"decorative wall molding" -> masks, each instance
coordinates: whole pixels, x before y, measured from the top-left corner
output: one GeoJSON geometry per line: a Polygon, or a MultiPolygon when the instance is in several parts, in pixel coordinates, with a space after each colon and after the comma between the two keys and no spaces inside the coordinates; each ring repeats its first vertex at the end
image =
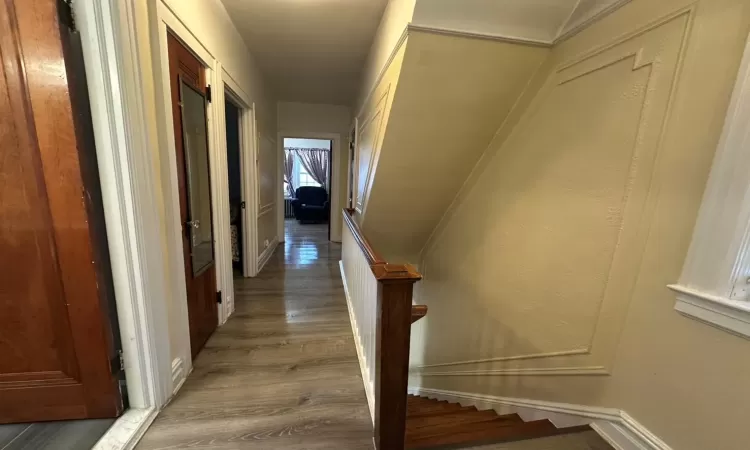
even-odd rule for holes
{"type": "Polygon", "coordinates": [[[588,406],[509,397],[504,397],[425,388],[411,386],[407,389],[410,394],[424,396],[459,403],[463,406],[474,406],[479,410],[494,409],[499,415],[516,413],[526,421],[548,419],[558,427],[566,427],[588,424],[617,450],[672,450],[669,446],[624,411],[620,409],[588,406]]]}
{"type": "Polygon", "coordinates": [[[678,283],[669,286],[676,294],[677,300],[675,309],[684,315],[744,337],[750,337],[750,173],[746,169],[750,164],[750,101],[750,36],[746,45],[728,110],[724,127],[713,162],[684,266],[678,283]]]}
{"type": "MultiPolygon", "coordinates": [[[[693,8],[676,11],[632,32],[562,62],[553,72],[532,101],[527,111],[538,111],[555,89],[565,89],[572,82],[621,64],[618,71],[633,73],[641,69],[644,86],[641,105],[633,127],[634,141],[622,203],[615,207],[621,214],[618,236],[612,249],[612,256],[597,311],[591,310],[593,323],[590,340],[584,344],[583,340],[574,348],[533,354],[507,355],[472,360],[452,361],[415,367],[412,372],[421,376],[583,375],[609,375],[612,364],[640,263],[639,255],[646,242],[644,230],[650,223],[656,200],[648,188],[657,174],[652,170],[658,159],[658,152],[666,124],[669,119],[674,90],[680,75],[682,59],[692,20],[693,8]],[[433,370],[437,367],[467,366],[466,370],[433,370]]],[[[445,231],[463,195],[460,191],[458,196],[434,231],[422,253],[421,265],[425,274],[425,284],[429,279],[430,267],[424,262],[429,258],[431,249],[445,231]]],[[[520,130],[528,120],[525,114],[515,127],[520,130]]],[[[475,168],[470,177],[481,177],[483,173],[481,168],[475,168]]],[[[474,186],[468,179],[461,190],[470,189],[474,186]]],[[[487,161],[484,154],[479,164],[487,161]]]]}
{"type": "Polygon", "coordinates": [[[592,5],[588,8],[589,4],[598,2],[583,0],[578,2],[576,8],[572,11],[571,15],[561,29],[556,38],[554,43],[556,44],[571,37],[617,10],[632,0],[612,0],[598,6],[592,5]]]}
{"type": "Polygon", "coordinates": [[[423,25],[412,23],[407,24],[407,33],[416,32],[420,32],[444,35],[470,38],[475,39],[488,40],[537,46],[546,47],[551,47],[554,43],[551,41],[540,40],[529,38],[498,34],[483,33],[466,30],[437,27],[435,26],[423,25]]]}
{"type": "Polygon", "coordinates": [[[275,201],[267,204],[260,207],[259,209],[258,218],[259,218],[272,211],[275,205],[275,201]]]}
{"type": "Polygon", "coordinates": [[[446,376],[506,376],[510,375],[543,376],[559,376],[582,375],[610,375],[609,370],[603,366],[587,366],[582,367],[570,367],[510,368],[488,369],[464,370],[437,372],[424,371],[420,369],[416,369],[411,372],[423,377],[446,376]]]}
{"type": "Polygon", "coordinates": [[[481,0],[463,0],[460,10],[449,0],[417,0],[411,23],[408,26],[409,31],[419,31],[482,39],[496,40],[520,44],[550,47],[572,36],[627,4],[631,0],[563,0],[528,2],[488,2],[481,0]]]}
{"type": "Polygon", "coordinates": [[[357,134],[357,146],[355,150],[355,187],[356,191],[355,202],[355,209],[359,214],[364,215],[366,211],[369,195],[376,170],[383,139],[384,129],[386,122],[384,119],[387,112],[389,96],[393,85],[389,84],[376,104],[373,113],[362,121],[362,124],[357,134]],[[362,138],[366,130],[373,125],[375,126],[371,150],[368,156],[368,163],[364,176],[362,173],[361,148],[364,141],[362,138]]]}
{"type": "Polygon", "coordinates": [[[270,243],[269,245],[258,258],[257,268],[258,274],[261,271],[270,258],[279,243],[279,239],[277,235],[270,243]]]}
{"type": "Polygon", "coordinates": [[[444,367],[462,365],[480,364],[484,363],[533,359],[550,358],[555,357],[579,355],[584,355],[590,353],[590,348],[585,348],[581,349],[578,349],[566,351],[552,352],[522,355],[481,359],[460,361],[422,365],[417,368],[422,369],[438,367],[444,367]]]}
{"type": "Polygon", "coordinates": [[[733,300],[690,289],[679,285],[669,285],[668,287],[675,292],[677,300],[674,308],[684,315],[745,338],[750,338],[750,302],[733,300]]]}

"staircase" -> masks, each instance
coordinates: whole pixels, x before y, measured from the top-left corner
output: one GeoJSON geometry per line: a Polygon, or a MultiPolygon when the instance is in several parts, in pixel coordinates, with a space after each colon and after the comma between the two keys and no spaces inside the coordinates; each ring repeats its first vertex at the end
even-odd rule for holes
{"type": "Polygon", "coordinates": [[[538,438],[592,430],[588,425],[565,428],[558,428],[547,419],[525,422],[518,414],[499,415],[493,410],[480,411],[475,407],[463,407],[459,404],[417,396],[408,395],[405,447],[411,449],[466,448],[474,446],[538,438]]]}

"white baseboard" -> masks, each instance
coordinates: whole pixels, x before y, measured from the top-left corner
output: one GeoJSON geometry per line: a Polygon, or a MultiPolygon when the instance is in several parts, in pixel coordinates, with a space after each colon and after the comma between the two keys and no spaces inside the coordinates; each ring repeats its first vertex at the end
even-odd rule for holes
{"type": "Polygon", "coordinates": [[[357,354],[363,382],[369,409],[373,423],[375,418],[374,411],[374,393],[364,380],[369,380],[369,373],[363,354],[363,350],[358,337],[359,335],[353,311],[350,294],[348,288],[346,277],[343,264],[343,261],[339,261],[339,266],[344,288],[351,326],[357,354]]]}
{"type": "Polygon", "coordinates": [[[505,397],[414,387],[407,389],[410,394],[419,395],[459,403],[464,406],[474,406],[480,409],[492,409],[501,414],[518,413],[525,421],[547,419],[560,428],[588,424],[617,450],[671,450],[671,448],[625,412],[614,408],[607,408],[515,398],[505,397]]]}
{"type": "Polygon", "coordinates": [[[184,369],[184,363],[182,358],[175,358],[172,362],[172,377],[173,395],[177,390],[177,386],[183,382],[185,378],[184,369]]]}
{"type": "Polygon", "coordinates": [[[99,440],[93,447],[92,450],[132,450],[140,440],[156,417],[159,412],[154,408],[148,409],[131,409],[127,411],[120,417],[115,422],[99,440]]]}
{"type": "Polygon", "coordinates": [[[279,243],[279,239],[278,236],[271,241],[269,245],[258,258],[257,267],[257,272],[260,273],[260,272],[270,258],[279,243]]]}

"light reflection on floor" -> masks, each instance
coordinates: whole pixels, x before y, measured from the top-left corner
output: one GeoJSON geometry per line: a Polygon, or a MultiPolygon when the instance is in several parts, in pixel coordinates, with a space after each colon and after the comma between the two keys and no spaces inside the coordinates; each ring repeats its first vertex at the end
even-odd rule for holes
{"type": "Polygon", "coordinates": [[[333,247],[337,254],[340,250],[340,244],[331,243],[328,239],[328,224],[301,224],[296,221],[287,219],[285,223],[284,258],[284,262],[287,267],[304,266],[315,264],[327,264],[333,247]]]}

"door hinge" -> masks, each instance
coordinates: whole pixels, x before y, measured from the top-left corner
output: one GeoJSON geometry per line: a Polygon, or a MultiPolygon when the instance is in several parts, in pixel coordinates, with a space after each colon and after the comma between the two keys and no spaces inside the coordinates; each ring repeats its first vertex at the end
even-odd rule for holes
{"type": "Polygon", "coordinates": [[[217,303],[222,304],[223,302],[222,297],[222,293],[220,290],[218,293],[217,291],[216,299],[217,303]]]}
{"type": "Polygon", "coordinates": [[[66,26],[71,30],[75,32],[77,31],[74,18],[71,2],[71,0],[58,0],[58,12],[59,20],[66,26]]]}
{"type": "Polygon", "coordinates": [[[213,102],[212,101],[212,90],[211,85],[208,85],[206,88],[206,98],[209,103],[213,102]]]}
{"type": "Polygon", "coordinates": [[[117,374],[124,371],[125,369],[124,359],[122,350],[118,350],[116,354],[111,359],[110,364],[111,374],[117,374]]]}
{"type": "Polygon", "coordinates": [[[245,201],[241,201],[240,206],[242,210],[246,209],[246,203],[245,201]]]}

